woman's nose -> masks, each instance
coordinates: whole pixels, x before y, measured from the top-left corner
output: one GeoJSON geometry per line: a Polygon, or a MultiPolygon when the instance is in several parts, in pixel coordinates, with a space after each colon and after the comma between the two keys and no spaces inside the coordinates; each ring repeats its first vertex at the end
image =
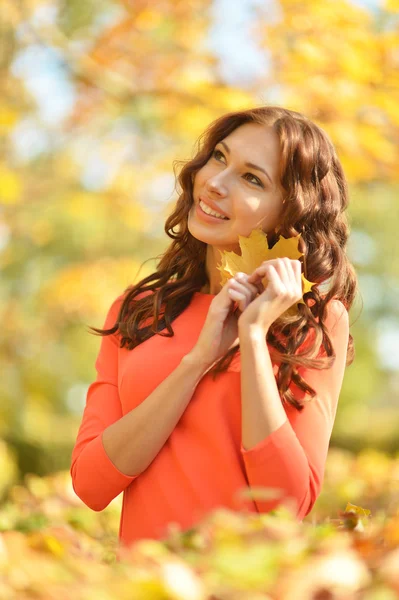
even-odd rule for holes
{"type": "Polygon", "coordinates": [[[213,177],[207,180],[206,187],[209,192],[222,196],[226,195],[227,191],[227,189],[225,183],[221,180],[220,175],[217,177],[213,177]]]}

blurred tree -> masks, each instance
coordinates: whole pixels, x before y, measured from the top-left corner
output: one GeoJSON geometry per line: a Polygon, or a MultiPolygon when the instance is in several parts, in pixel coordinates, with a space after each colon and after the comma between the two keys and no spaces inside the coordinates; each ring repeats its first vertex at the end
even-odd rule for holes
{"type": "Polygon", "coordinates": [[[389,359],[389,355],[399,343],[399,313],[397,300],[399,257],[397,203],[399,171],[399,5],[395,2],[384,1],[371,12],[351,2],[280,0],[279,7],[271,23],[264,19],[260,11],[257,27],[262,36],[264,49],[270,56],[272,85],[278,89],[280,102],[308,115],[327,131],[334,143],[351,186],[350,218],[352,230],[349,252],[359,274],[361,297],[352,311],[353,332],[357,353],[355,365],[347,370],[332,440],[356,450],[368,444],[393,449],[399,446],[397,413],[399,360],[389,359]]]}
{"type": "Polygon", "coordinates": [[[350,181],[352,196],[351,219],[353,231],[350,252],[359,272],[365,308],[358,318],[359,304],[352,313],[357,350],[357,361],[347,372],[334,435],[335,442],[356,448],[369,443],[396,449],[398,418],[394,413],[399,365],[386,357],[390,332],[398,332],[398,253],[395,216],[398,181],[399,70],[398,17],[396,2],[388,1],[372,13],[348,2],[283,0],[269,13],[260,5],[254,19],[254,35],[260,33],[269,71],[244,88],[224,82],[218,59],[211,51],[208,38],[211,21],[211,1],[187,0],[77,2],[73,0],[5,0],[2,6],[0,68],[0,264],[2,269],[0,309],[2,319],[0,400],[0,431],[15,451],[21,470],[44,472],[69,465],[69,454],[84,404],[87,387],[94,376],[94,361],[100,341],[87,333],[87,324],[101,326],[110,303],[131,283],[154,270],[150,261],[137,273],[143,260],[158,256],[170,242],[163,233],[163,222],[176,198],[173,188],[173,160],[192,156],[194,141],[212,119],[228,111],[266,103],[278,103],[306,113],[326,129],[336,146],[350,181]],[[372,414],[374,428],[371,434],[367,421],[372,414]]]}

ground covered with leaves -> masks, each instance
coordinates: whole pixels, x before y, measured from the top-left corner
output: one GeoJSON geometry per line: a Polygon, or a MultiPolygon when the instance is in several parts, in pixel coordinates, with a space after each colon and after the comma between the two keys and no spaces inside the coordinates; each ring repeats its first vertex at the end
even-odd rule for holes
{"type": "Polygon", "coordinates": [[[289,512],[282,510],[266,515],[247,514],[218,510],[210,514],[194,528],[183,532],[173,527],[164,541],[141,540],[128,551],[118,551],[117,537],[121,499],[116,499],[103,513],[92,512],[81,503],[72,490],[69,473],[61,472],[44,478],[28,475],[22,485],[13,486],[0,508],[0,599],[15,600],[93,600],[272,600],[323,600],[338,599],[393,600],[399,597],[399,458],[367,450],[356,456],[331,448],[323,491],[310,515],[301,523],[296,522],[289,512]]]}

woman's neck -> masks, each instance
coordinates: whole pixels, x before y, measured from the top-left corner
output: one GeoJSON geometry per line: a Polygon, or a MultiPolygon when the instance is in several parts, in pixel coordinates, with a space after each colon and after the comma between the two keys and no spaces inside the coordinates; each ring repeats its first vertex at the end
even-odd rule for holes
{"type": "Polygon", "coordinates": [[[206,252],[206,270],[208,281],[201,289],[202,294],[203,293],[215,295],[219,293],[222,287],[220,282],[221,278],[221,274],[217,268],[217,264],[219,264],[221,259],[221,253],[218,248],[212,246],[208,244],[206,252]]]}

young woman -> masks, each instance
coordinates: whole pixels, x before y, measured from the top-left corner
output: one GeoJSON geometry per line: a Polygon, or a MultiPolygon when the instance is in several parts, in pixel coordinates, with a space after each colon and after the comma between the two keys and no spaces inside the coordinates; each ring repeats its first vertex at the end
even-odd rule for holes
{"type": "Polygon", "coordinates": [[[96,363],[97,377],[88,389],[86,406],[72,456],[71,473],[75,492],[92,510],[102,511],[114,497],[124,492],[120,531],[121,544],[128,545],[140,538],[166,537],[169,523],[178,523],[183,530],[194,525],[207,513],[219,507],[266,513],[283,502],[292,508],[299,520],[309,513],[321,489],[327,453],[346,364],[353,359],[352,337],[349,333],[348,312],[356,292],[356,277],[345,253],[348,229],[344,213],[348,202],[345,177],[331,142],[323,131],[300,113],[277,107],[262,107],[228,114],[213,122],[200,138],[196,158],[185,163],[179,175],[181,193],[174,211],[166,221],[165,232],[173,239],[153,274],[129,288],[112,303],[103,330],[91,328],[103,336],[96,363]],[[252,231],[261,227],[271,248],[279,238],[301,235],[303,261],[280,258],[262,261],[252,273],[238,273],[222,286],[219,265],[222,251],[240,252],[239,236],[249,237],[252,231]],[[315,286],[302,298],[301,270],[315,286]],[[249,489],[270,488],[264,496],[243,494],[249,489]]]}

